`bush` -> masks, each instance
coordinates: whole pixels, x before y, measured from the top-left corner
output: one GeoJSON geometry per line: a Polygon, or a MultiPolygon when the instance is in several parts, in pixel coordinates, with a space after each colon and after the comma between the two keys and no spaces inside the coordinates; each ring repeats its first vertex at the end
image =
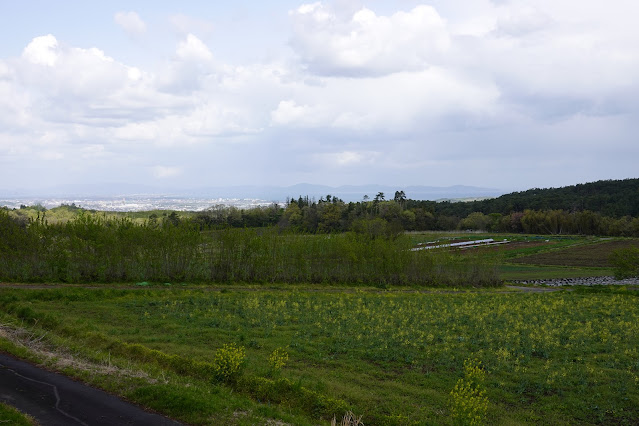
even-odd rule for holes
{"type": "Polygon", "coordinates": [[[285,365],[289,358],[288,353],[281,348],[277,348],[269,357],[269,365],[272,371],[280,371],[285,365]]]}
{"type": "Polygon", "coordinates": [[[213,362],[213,369],[216,380],[223,382],[230,383],[235,382],[240,375],[245,364],[246,355],[244,347],[233,344],[228,344],[217,350],[213,362]]]}
{"type": "Polygon", "coordinates": [[[485,395],[486,391],[484,387],[485,376],[485,372],[481,367],[481,362],[474,360],[466,360],[464,363],[464,377],[458,380],[456,385],[450,394],[450,406],[453,423],[457,425],[479,425],[484,424],[488,405],[488,400],[485,395]]]}
{"type": "Polygon", "coordinates": [[[626,248],[618,249],[612,252],[609,259],[610,263],[615,267],[615,278],[619,279],[635,277],[639,277],[639,247],[630,247],[626,248]]]}

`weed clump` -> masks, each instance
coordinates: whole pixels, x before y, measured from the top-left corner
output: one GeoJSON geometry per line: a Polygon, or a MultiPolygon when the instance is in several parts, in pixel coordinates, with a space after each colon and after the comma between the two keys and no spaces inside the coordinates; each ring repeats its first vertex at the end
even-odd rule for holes
{"type": "Polygon", "coordinates": [[[228,344],[217,350],[213,362],[213,370],[215,379],[221,382],[231,383],[236,382],[242,371],[245,365],[246,356],[244,347],[233,344],[228,344]]]}
{"type": "Polygon", "coordinates": [[[460,378],[450,394],[450,408],[454,425],[472,426],[484,424],[488,406],[488,401],[484,384],[486,371],[482,369],[480,360],[468,360],[464,361],[464,377],[460,378]]]}
{"type": "Polygon", "coordinates": [[[289,358],[288,353],[281,348],[276,348],[273,352],[269,357],[269,365],[272,371],[276,372],[281,370],[285,365],[289,358]]]}

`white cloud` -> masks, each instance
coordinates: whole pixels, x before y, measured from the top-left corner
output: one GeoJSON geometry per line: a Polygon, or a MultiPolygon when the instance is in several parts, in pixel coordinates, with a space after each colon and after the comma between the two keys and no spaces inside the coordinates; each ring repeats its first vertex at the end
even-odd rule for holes
{"type": "Polygon", "coordinates": [[[493,83],[474,80],[448,73],[440,67],[432,67],[424,71],[399,73],[373,78],[346,79],[342,78],[326,78],[322,87],[301,85],[296,89],[296,99],[282,100],[271,113],[271,125],[283,127],[329,128],[360,132],[364,134],[376,133],[402,133],[414,131],[425,126],[437,126],[438,121],[448,117],[479,117],[492,120],[499,111],[499,92],[493,83]]]}
{"type": "Polygon", "coordinates": [[[188,34],[185,40],[181,42],[178,46],[176,53],[178,57],[183,60],[198,61],[210,61],[213,59],[213,55],[207,46],[198,38],[192,34],[188,34]]]}
{"type": "Polygon", "coordinates": [[[34,38],[25,48],[22,53],[23,57],[32,63],[52,67],[56,64],[58,57],[57,51],[58,45],[57,39],[51,34],[34,38]]]}
{"type": "Polygon", "coordinates": [[[141,19],[137,13],[133,11],[127,12],[119,12],[114,15],[114,19],[117,24],[125,30],[128,34],[133,35],[138,35],[142,34],[146,32],[146,26],[145,22],[141,19]]]}
{"type": "Polygon", "coordinates": [[[152,173],[155,178],[160,179],[170,178],[178,176],[182,173],[182,169],[178,167],[170,166],[156,166],[151,169],[152,173]]]}
{"type": "Polygon", "coordinates": [[[433,7],[425,5],[418,6],[408,12],[398,12],[388,16],[379,16],[369,9],[362,8],[347,19],[343,19],[327,6],[320,3],[303,5],[290,13],[293,23],[293,37],[291,42],[296,52],[311,71],[323,75],[342,75],[346,76],[379,75],[402,71],[423,69],[437,61],[439,57],[450,48],[450,36],[446,27],[446,23],[433,7]]]}
{"type": "Polygon", "coordinates": [[[517,37],[529,34],[549,28],[554,22],[551,17],[539,9],[531,6],[515,7],[510,8],[498,18],[496,30],[501,33],[517,37]]]}
{"type": "Polygon", "coordinates": [[[66,105],[72,96],[84,98],[97,98],[111,94],[114,89],[121,86],[124,81],[128,81],[129,68],[122,64],[115,61],[101,50],[94,47],[86,49],[61,46],[53,35],[48,35],[41,37],[36,37],[24,50],[22,54],[23,62],[17,64],[16,79],[29,91],[45,97],[65,97],[66,105]]]}
{"type": "Polygon", "coordinates": [[[319,108],[306,105],[299,105],[293,100],[284,100],[279,102],[277,108],[271,112],[271,122],[275,125],[287,125],[311,127],[313,126],[322,124],[321,122],[325,119],[324,114],[319,108]]]}
{"type": "Polygon", "coordinates": [[[331,167],[347,167],[361,165],[370,165],[375,163],[380,156],[380,152],[372,151],[342,151],[333,153],[319,154],[315,156],[316,160],[325,165],[331,167]]]}

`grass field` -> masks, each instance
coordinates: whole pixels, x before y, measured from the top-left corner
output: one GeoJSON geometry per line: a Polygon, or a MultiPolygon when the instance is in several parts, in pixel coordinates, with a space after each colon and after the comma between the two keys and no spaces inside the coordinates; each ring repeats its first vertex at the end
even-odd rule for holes
{"type": "Polygon", "coordinates": [[[636,291],[621,288],[581,289],[540,294],[492,290],[452,292],[443,290],[422,292],[316,288],[248,289],[166,288],[160,289],[83,289],[79,288],[1,289],[2,323],[28,328],[50,346],[62,347],[84,361],[140,374],[100,374],[100,369],[78,373],[77,368],[74,374],[192,424],[263,424],[269,419],[295,424],[316,424],[351,409],[367,424],[453,424],[454,404],[450,393],[464,374],[464,361],[478,360],[486,377],[483,387],[489,404],[483,421],[488,424],[637,424],[639,420],[639,310],[636,291]],[[234,344],[246,351],[245,369],[238,381],[218,383],[210,367],[217,351],[225,344],[234,344]],[[287,353],[288,359],[281,369],[274,369],[269,359],[277,349],[287,353]]]}

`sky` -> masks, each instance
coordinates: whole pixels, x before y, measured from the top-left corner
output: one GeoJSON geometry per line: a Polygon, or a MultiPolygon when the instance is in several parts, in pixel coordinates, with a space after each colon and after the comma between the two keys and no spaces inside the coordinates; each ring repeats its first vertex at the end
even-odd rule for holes
{"type": "Polygon", "coordinates": [[[468,185],[511,190],[562,186],[599,180],[639,177],[639,25],[639,3],[634,0],[431,0],[339,0],[308,3],[287,0],[218,2],[202,1],[0,1],[0,190],[33,189],[69,184],[131,183],[169,189],[243,185],[290,185],[305,183],[335,186],[364,184],[449,186],[468,185]]]}

